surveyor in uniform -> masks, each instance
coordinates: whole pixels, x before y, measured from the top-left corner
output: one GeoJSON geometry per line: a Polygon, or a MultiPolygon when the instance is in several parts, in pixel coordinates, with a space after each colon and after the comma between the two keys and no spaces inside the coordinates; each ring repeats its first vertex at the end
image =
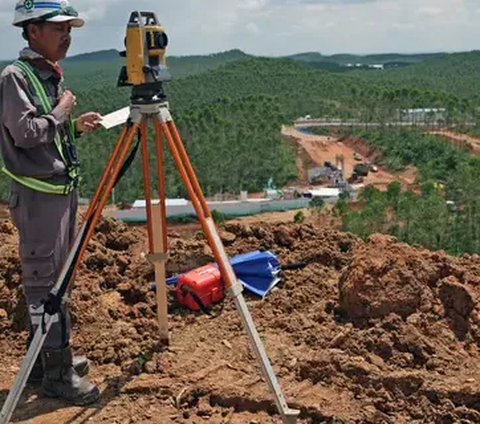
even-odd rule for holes
{"type": "MultiPolygon", "coordinates": [[[[43,303],[55,284],[65,262],[76,233],[77,189],[79,178],[79,164],[74,143],[81,135],[99,129],[99,113],[89,112],[73,120],[70,116],[76,100],[72,92],[64,88],[62,70],[57,62],[66,57],[71,41],[71,28],[84,26],[84,21],[66,0],[20,0],[15,7],[13,25],[23,29],[23,37],[29,45],[21,51],[18,60],[7,66],[0,75],[0,144],[4,165],[3,172],[11,178],[11,188],[9,206],[11,217],[19,233],[19,251],[22,268],[22,285],[29,313],[30,333],[29,344],[38,326],[42,324],[43,303]]],[[[30,377],[31,382],[40,381],[43,394],[49,397],[56,397],[77,405],[89,404],[100,398],[99,389],[85,378],[89,370],[89,362],[85,357],[73,357],[70,342],[70,326],[69,305],[67,301],[61,304],[61,313],[54,315],[53,323],[30,377]]]]}

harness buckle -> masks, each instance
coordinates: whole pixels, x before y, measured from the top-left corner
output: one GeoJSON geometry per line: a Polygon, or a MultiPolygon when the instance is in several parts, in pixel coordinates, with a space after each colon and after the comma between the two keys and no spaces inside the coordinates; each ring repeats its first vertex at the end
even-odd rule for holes
{"type": "Polygon", "coordinates": [[[64,191],[64,195],[68,195],[69,194],[78,187],[81,179],[79,175],[74,176],[76,177],[71,178],[71,179],[65,186],[64,191]]]}

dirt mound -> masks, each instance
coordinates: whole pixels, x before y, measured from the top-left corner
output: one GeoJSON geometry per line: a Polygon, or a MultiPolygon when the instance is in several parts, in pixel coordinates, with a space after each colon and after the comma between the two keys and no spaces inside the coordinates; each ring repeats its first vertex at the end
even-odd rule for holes
{"type": "MultiPolygon", "coordinates": [[[[446,422],[478,422],[480,418],[478,402],[480,374],[478,347],[480,342],[478,301],[480,261],[478,256],[452,257],[399,243],[393,238],[375,235],[365,243],[353,235],[314,225],[286,223],[260,224],[226,223],[221,230],[221,237],[230,256],[256,250],[269,250],[275,253],[283,264],[303,262],[305,269],[283,271],[281,282],[263,300],[245,291],[249,308],[290,405],[301,410],[301,423],[334,422],[355,423],[446,422]]],[[[99,224],[78,274],[72,302],[75,328],[72,342],[76,352],[86,354],[93,362],[93,377],[103,390],[102,406],[93,415],[81,417],[92,422],[124,422],[124,416],[135,416],[137,420],[164,423],[255,423],[279,423],[274,401],[261,375],[239,318],[231,300],[225,300],[220,316],[216,319],[186,310],[177,303],[173,287],[169,292],[169,319],[171,346],[161,346],[157,333],[155,293],[149,289],[155,272],[146,257],[146,232],[144,228],[132,228],[109,218],[99,224]]],[[[11,384],[25,345],[26,335],[21,326],[23,314],[18,289],[21,273],[15,247],[16,233],[6,222],[0,226],[0,312],[3,342],[0,358],[6,370],[0,382],[5,390],[11,384]]],[[[187,239],[170,230],[168,276],[184,272],[213,261],[212,253],[201,232],[187,239]]],[[[40,401],[27,404],[16,412],[16,421],[41,422],[33,418],[52,411],[40,401]]],[[[61,408],[57,415],[48,418],[60,422],[73,421],[79,410],[61,408]]]]}
{"type": "Polygon", "coordinates": [[[339,311],[359,327],[374,326],[363,333],[360,339],[349,340],[358,346],[362,346],[386,360],[393,360],[403,367],[420,365],[439,366],[432,363],[432,355],[438,354],[437,359],[445,366],[444,360],[452,360],[445,348],[458,352],[459,347],[474,348],[480,340],[478,299],[479,293],[478,277],[475,273],[477,257],[453,258],[441,252],[433,252],[399,243],[391,236],[375,235],[370,237],[367,243],[356,250],[353,260],[339,278],[339,311]]]}
{"type": "Polygon", "coordinates": [[[19,331],[25,328],[27,317],[22,294],[20,287],[21,273],[21,264],[18,256],[17,239],[17,231],[13,224],[8,220],[3,220],[0,224],[0,333],[3,333],[9,329],[19,331]]]}
{"type": "Polygon", "coordinates": [[[341,307],[350,318],[382,318],[394,313],[405,319],[416,312],[429,313],[450,317],[457,326],[464,327],[468,320],[475,317],[472,313],[477,303],[478,277],[464,267],[461,262],[442,253],[436,253],[412,247],[402,243],[397,243],[393,237],[376,235],[369,238],[368,243],[358,250],[351,264],[341,277],[339,283],[341,307]]]}

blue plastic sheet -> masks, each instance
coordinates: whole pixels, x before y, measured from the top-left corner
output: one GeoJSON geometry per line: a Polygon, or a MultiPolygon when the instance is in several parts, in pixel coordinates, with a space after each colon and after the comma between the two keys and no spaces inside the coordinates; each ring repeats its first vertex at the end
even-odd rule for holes
{"type": "MultiPolygon", "coordinates": [[[[281,265],[277,258],[272,252],[266,251],[254,251],[232,257],[230,261],[236,275],[245,288],[259,296],[265,297],[268,293],[280,280],[279,274],[281,270],[281,265]]],[[[178,275],[167,278],[167,285],[177,285],[179,276],[178,275]]],[[[214,264],[218,267],[218,264],[214,264]]]]}

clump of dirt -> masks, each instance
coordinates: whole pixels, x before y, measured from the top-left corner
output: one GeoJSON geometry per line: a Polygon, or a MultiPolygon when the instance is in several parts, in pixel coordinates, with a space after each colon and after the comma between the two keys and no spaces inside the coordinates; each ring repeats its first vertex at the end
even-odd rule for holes
{"type": "Polygon", "coordinates": [[[0,224],[0,333],[8,330],[19,331],[24,328],[27,322],[27,314],[20,286],[21,274],[21,263],[18,255],[17,238],[17,231],[14,225],[8,220],[3,220],[0,224]]]}
{"type": "Polygon", "coordinates": [[[398,243],[393,237],[376,235],[370,237],[367,244],[358,249],[352,262],[339,279],[340,301],[342,309],[351,319],[383,318],[393,313],[405,319],[416,312],[431,313],[441,316],[446,315],[460,319],[469,319],[476,303],[474,288],[471,284],[471,275],[453,258],[445,254],[412,247],[406,244],[398,243]]]}

